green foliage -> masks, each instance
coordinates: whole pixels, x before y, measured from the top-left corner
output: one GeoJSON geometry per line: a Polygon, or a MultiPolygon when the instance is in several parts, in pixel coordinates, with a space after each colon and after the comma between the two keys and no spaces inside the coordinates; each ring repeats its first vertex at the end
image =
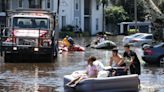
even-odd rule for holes
{"type": "Polygon", "coordinates": [[[67,35],[73,37],[74,37],[74,32],[72,31],[73,32],[69,31],[63,31],[59,32],[60,39],[61,38],[63,38],[67,36],[67,35]]]}
{"type": "Polygon", "coordinates": [[[61,31],[66,32],[73,32],[74,30],[74,26],[70,25],[66,25],[68,26],[64,26],[61,30],[61,31]]]}
{"type": "MultiPolygon", "coordinates": [[[[111,0],[112,4],[118,6],[122,6],[125,10],[127,13],[131,22],[132,21],[134,20],[134,0],[111,0]]],[[[146,14],[145,8],[143,0],[137,0],[137,11],[138,19],[139,21],[143,21],[146,14]]]]}
{"type": "Polygon", "coordinates": [[[126,11],[122,8],[124,7],[118,6],[120,7],[117,6],[115,6],[111,8],[107,8],[105,11],[106,15],[106,22],[107,24],[111,23],[114,24],[119,23],[128,19],[129,18],[126,11]]]}
{"type": "Polygon", "coordinates": [[[129,29],[128,32],[129,35],[132,34],[139,32],[138,28],[137,30],[133,29],[129,29]]]}

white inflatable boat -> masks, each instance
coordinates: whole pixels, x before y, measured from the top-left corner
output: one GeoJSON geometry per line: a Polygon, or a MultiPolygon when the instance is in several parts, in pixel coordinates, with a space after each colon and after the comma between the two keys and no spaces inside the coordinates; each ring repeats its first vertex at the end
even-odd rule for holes
{"type": "Polygon", "coordinates": [[[91,47],[97,49],[111,49],[117,46],[116,45],[114,42],[113,42],[109,40],[105,40],[105,41],[95,44],[91,44],[91,47]]]}
{"type": "Polygon", "coordinates": [[[132,75],[127,75],[111,77],[99,78],[91,78],[82,80],[75,88],[71,88],[66,86],[67,83],[74,79],[75,78],[71,76],[73,75],[68,75],[64,76],[64,88],[65,92],[138,92],[139,90],[139,85],[140,83],[138,75],[134,75],[136,74],[132,75]]]}

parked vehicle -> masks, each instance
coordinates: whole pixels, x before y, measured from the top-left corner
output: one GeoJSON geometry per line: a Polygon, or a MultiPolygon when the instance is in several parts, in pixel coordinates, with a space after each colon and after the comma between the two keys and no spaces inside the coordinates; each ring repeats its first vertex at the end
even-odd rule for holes
{"type": "Polygon", "coordinates": [[[127,36],[125,36],[122,41],[124,46],[126,44],[127,44],[134,38],[136,38],[141,36],[146,33],[137,33],[127,36]]]}
{"type": "Polygon", "coordinates": [[[131,41],[129,41],[129,44],[133,46],[143,46],[147,44],[152,45],[154,41],[153,39],[153,35],[151,34],[143,34],[135,38],[131,39],[131,41]]]}
{"type": "Polygon", "coordinates": [[[160,64],[164,63],[164,43],[163,42],[156,45],[152,46],[150,46],[148,48],[148,46],[144,48],[143,47],[144,56],[142,56],[142,58],[146,63],[151,64],[160,64]]]}
{"type": "Polygon", "coordinates": [[[53,29],[55,29],[54,17],[52,13],[48,11],[42,10],[35,10],[29,9],[30,10],[21,9],[23,10],[10,11],[8,14],[8,19],[7,28],[5,28],[3,33],[8,33],[3,35],[2,39],[5,41],[1,42],[2,44],[1,48],[3,49],[5,56],[4,55],[5,62],[11,62],[15,59],[12,58],[19,58],[23,59],[28,58],[38,58],[40,59],[45,58],[51,59],[55,56],[57,55],[57,39],[58,41],[56,34],[57,32],[53,29]]]}

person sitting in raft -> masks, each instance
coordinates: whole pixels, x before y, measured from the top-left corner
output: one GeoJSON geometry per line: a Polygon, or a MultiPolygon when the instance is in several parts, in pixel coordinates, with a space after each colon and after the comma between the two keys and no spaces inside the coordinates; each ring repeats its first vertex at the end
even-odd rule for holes
{"type": "Polygon", "coordinates": [[[68,37],[68,40],[70,44],[70,46],[73,46],[74,45],[74,41],[72,37],[68,37]]]}
{"type": "Polygon", "coordinates": [[[66,84],[66,85],[70,87],[74,87],[82,80],[88,78],[96,78],[98,74],[98,70],[96,66],[96,65],[93,64],[94,61],[96,61],[96,58],[92,56],[91,55],[87,61],[88,62],[88,66],[87,66],[85,74],[82,74],[75,79],[66,84]]]}
{"type": "Polygon", "coordinates": [[[110,58],[109,66],[111,66],[111,67],[120,67],[120,69],[118,69],[118,70],[116,69],[116,70],[110,70],[110,72],[112,72],[112,75],[111,76],[126,75],[127,74],[127,71],[125,67],[126,67],[126,63],[124,62],[123,57],[120,54],[118,54],[118,49],[115,48],[113,49],[112,49],[112,57],[110,58]],[[121,68],[123,68],[121,69],[121,68]],[[123,69],[123,71],[122,70],[123,69]],[[121,70],[120,69],[121,69],[121,70]],[[125,69],[125,70],[124,69],[125,69]],[[120,71],[119,70],[120,70],[120,71]]]}
{"type": "Polygon", "coordinates": [[[110,58],[109,66],[116,67],[122,67],[126,66],[126,65],[123,60],[123,58],[119,53],[118,55],[118,50],[119,49],[115,48],[113,49],[112,50],[112,56],[110,58]]]}
{"type": "Polygon", "coordinates": [[[65,46],[69,48],[71,44],[70,43],[68,40],[68,36],[66,36],[62,41],[64,45],[65,46]]]}

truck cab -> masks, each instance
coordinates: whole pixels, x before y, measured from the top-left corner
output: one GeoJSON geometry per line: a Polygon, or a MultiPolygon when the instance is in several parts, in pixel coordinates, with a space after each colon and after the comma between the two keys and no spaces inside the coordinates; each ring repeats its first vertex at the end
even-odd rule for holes
{"type": "Polygon", "coordinates": [[[57,44],[58,40],[56,36],[55,38],[57,32],[53,29],[55,29],[54,17],[52,13],[48,11],[40,10],[17,10],[8,13],[8,25],[3,31],[2,41],[1,46],[4,52],[4,56],[5,62],[12,62],[13,58],[17,59],[18,58],[29,58],[27,59],[34,58],[47,58],[52,60],[53,57],[57,55],[57,44]]]}

